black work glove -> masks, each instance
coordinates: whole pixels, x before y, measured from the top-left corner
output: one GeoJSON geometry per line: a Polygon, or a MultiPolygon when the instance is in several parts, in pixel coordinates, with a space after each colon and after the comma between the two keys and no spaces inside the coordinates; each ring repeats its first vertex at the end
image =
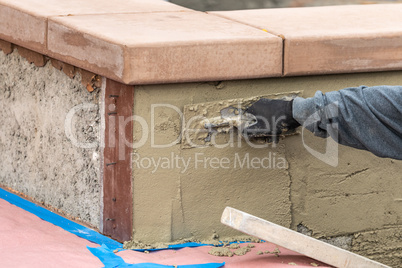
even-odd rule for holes
{"type": "Polygon", "coordinates": [[[252,138],[276,137],[280,135],[285,132],[293,130],[301,125],[293,118],[292,111],[293,100],[289,101],[277,99],[271,99],[261,98],[246,109],[246,112],[254,115],[257,119],[257,123],[253,125],[242,130],[242,136],[254,139],[252,138]]]}

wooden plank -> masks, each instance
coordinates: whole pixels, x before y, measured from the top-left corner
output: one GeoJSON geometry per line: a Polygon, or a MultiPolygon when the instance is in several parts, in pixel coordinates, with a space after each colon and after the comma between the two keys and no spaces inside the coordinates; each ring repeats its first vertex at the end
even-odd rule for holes
{"type": "Polygon", "coordinates": [[[328,264],[341,268],[390,268],[389,266],[376,262],[364,257],[315,239],[297,232],[270,222],[230,207],[226,207],[221,218],[221,222],[226,225],[247,234],[275,244],[328,264]]]}
{"type": "Polygon", "coordinates": [[[103,233],[120,242],[126,241],[132,239],[132,233],[133,211],[132,205],[133,201],[132,190],[131,155],[132,149],[129,145],[133,143],[133,121],[130,119],[133,113],[134,93],[134,87],[126,85],[107,79],[104,99],[105,109],[105,124],[103,158],[103,233]]]}

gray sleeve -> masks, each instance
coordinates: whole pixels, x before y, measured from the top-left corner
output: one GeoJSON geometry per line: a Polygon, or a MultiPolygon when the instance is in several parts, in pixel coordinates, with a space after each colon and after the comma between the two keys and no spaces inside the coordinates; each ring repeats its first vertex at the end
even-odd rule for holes
{"type": "Polygon", "coordinates": [[[362,86],[355,88],[348,88],[323,94],[321,91],[317,91],[314,97],[305,99],[299,97],[294,100],[293,105],[293,117],[302,125],[319,137],[326,137],[330,136],[338,143],[356,148],[370,151],[380,157],[388,157],[402,160],[402,86],[381,86],[371,87],[362,86]]]}

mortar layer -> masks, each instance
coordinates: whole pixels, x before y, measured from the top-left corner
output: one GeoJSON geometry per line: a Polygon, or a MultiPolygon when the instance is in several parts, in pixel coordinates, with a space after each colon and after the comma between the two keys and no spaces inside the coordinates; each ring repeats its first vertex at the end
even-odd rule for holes
{"type": "Polygon", "coordinates": [[[0,50],[0,125],[0,183],[25,194],[37,201],[56,208],[93,226],[98,227],[100,214],[99,205],[100,198],[99,167],[99,124],[100,118],[98,104],[99,91],[89,93],[81,83],[79,74],[73,79],[53,67],[49,61],[44,67],[38,67],[29,63],[15,51],[7,56],[0,50]],[[71,118],[71,138],[80,143],[95,143],[92,148],[87,149],[74,146],[70,139],[66,136],[65,129],[66,117],[72,108],[85,102],[88,106],[83,109],[77,109],[71,118]]]}
{"type": "Polygon", "coordinates": [[[402,268],[402,226],[400,225],[380,230],[376,230],[359,233],[354,235],[353,244],[352,242],[351,250],[358,254],[364,255],[370,258],[386,264],[391,267],[398,268],[402,268]]]}
{"type": "MultiPolygon", "coordinates": [[[[149,243],[173,241],[182,238],[208,239],[213,236],[223,239],[240,234],[221,224],[220,217],[225,206],[231,206],[294,230],[300,222],[311,229],[314,237],[333,237],[400,225],[402,220],[402,209],[397,200],[402,197],[401,161],[377,158],[370,153],[340,146],[338,167],[329,166],[309,153],[304,145],[323,153],[327,140],[314,137],[308,133],[304,133],[304,144],[301,134],[287,137],[275,147],[255,148],[241,140],[234,138],[233,142],[202,148],[188,148],[180,137],[182,125],[180,115],[186,105],[200,104],[279,93],[302,91],[304,97],[313,96],[316,90],[328,91],[337,90],[351,86],[397,85],[402,84],[402,72],[385,72],[379,73],[317,76],[234,81],[215,83],[197,83],[137,86],[135,92],[134,114],[144,119],[142,126],[138,121],[134,122],[134,139],[145,143],[135,150],[133,160],[134,239],[149,243]],[[152,164],[152,159],[163,164],[158,166],[152,164]],[[168,144],[165,148],[156,148],[168,144]]],[[[190,118],[184,118],[185,124],[190,118]]]]}

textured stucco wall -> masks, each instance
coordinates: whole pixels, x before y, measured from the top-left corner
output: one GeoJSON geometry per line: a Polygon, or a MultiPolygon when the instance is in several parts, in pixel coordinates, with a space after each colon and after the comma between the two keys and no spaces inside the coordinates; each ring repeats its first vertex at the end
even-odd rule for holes
{"type": "Polygon", "coordinates": [[[76,75],[74,79],[69,78],[66,74],[53,67],[49,61],[44,67],[37,67],[21,57],[16,50],[7,56],[0,50],[0,183],[25,194],[37,201],[56,208],[68,214],[92,225],[98,228],[100,213],[99,150],[97,146],[89,149],[79,148],[68,139],[65,133],[65,118],[74,106],[84,103],[89,104],[87,109],[78,109],[72,119],[72,133],[77,142],[90,143],[99,141],[99,126],[100,118],[98,104],[100,94],[96,91],[89,93],[81,83],[80,73],[76,75]]]}
{"type": "MultiPolygon", "coordinates": [[[[212,83],[195,83],[168,85],[136,86],[133,112],[151,125],[154,114],[154,127],[150,126],[146,134],[140,122],[135,122],[134,136],[136,141],[141,141],[144,134],[148,141],[141,147],[137,148],[133,157],[134,239],[150,242],[167,241],[190,237],[204,239],[218,236],[222,239],[240,234],[219,223],[224,206],[231,206],[293,229],[304,228],[313,236],[344,247],[392,265],[401,264],[401,244],[386,238],[390,232],[400,233],[402,226],[402,177],[400,173],[402,161],[378,158],[367,152],[339,146],[339,163],[337,167],[327,165],[310,154],[303,144],[301,134],[288,137],[275,148],[255,149],[246,144],[225,147],[187,148],[182,141],[175,141],[181,132],[181,120],[174,107],[183,112],[184,105],[302,90],[305,97],[313,96],[316,90],[328,91],[341,89],[350,86],[387,84],[392,85],[402,85],[402,72],[376,73],[280,78],[212,83]],[[233,165],[237,154],[242,160],[247,153],[252,157],[262,158],[271,155],[278,161],[285,159],[286,164],[269,168],[247,168],[233,165]],[[204,168],[205,158],[221,158],[227,157],[232,164],[229,168],[215,168],[209,164],[204,168]],[[175,163],[175,159],[189,161],[188,168],[184,171],[184,164],[169,167],[169,163],[175,163]],[[166,162],[165,167],[155,168],[151,160],[166,162]],[[151,104],[167,104],[173,107],[155,107],[153,114],[151,104]],[[174,144],[166,148],[155,148],[155,145],[174,144]],[[200,162],[196,166],[196,153],[200,162]],[[374,240],[370,232],[377,233],[374,240]],[[154,134],[153,147],[151,138],[154,134]]],[[[320,152],[325,152],[326,141],[305,132],[304,137],[306,145],[320,152]]],[[[199,115],[205,114],[200,104],[199,115]]]]}

